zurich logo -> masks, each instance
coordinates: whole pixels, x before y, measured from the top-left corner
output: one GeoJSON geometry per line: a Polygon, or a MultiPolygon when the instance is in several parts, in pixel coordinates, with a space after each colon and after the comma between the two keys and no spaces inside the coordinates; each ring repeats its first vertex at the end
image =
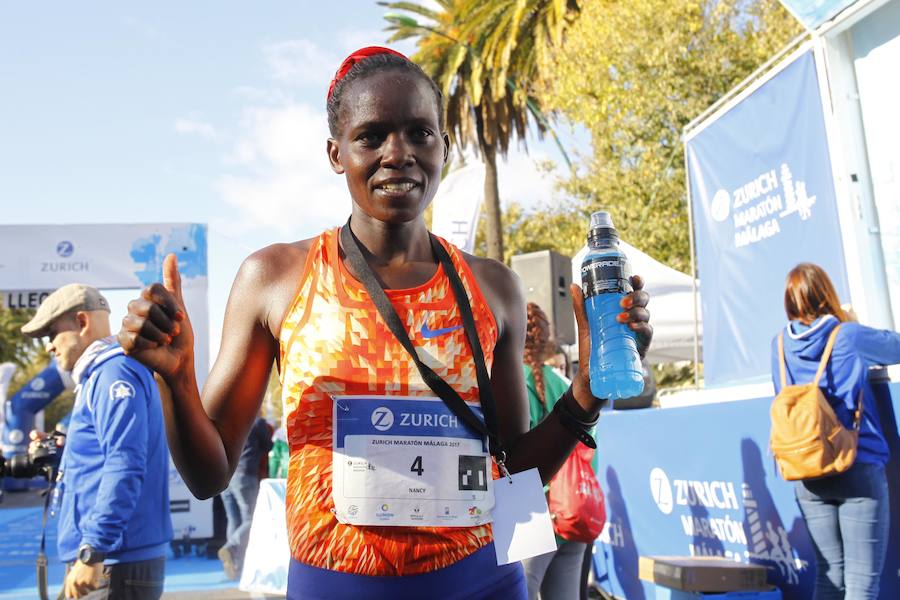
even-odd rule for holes
{"type": "Polygon", "coordinates": [[[69,241],[64,241],[58,242],[56,249],[57,254],[61,257],[64,258],[70,257],[74,251],[74,245],[69,241]]]}
{"type": "Polygon", "coordinates": [[[35,391],[41,391],[46,387],[46,383],[43,378],[37,377],[31,382],[30,387],[35,391]]]}
{"type": "Polygon", "coordinates": [[[660,511],[664,514],[671,514],[673,507],[673,496],[671,486],[668,478],[665,472],[660,468],[656,467],[651,470],[650,475],[650,486],[653,499],[660,511]]]}
{"type": "Polygon", "coordinates": [[[380,406],[372,411],[372,426],[379,431],[386,431],[394,426],[394,413],[386,406],[380,406]]]}
{"type": "Polygon", "coordinates": [[[372,424],[378,431],[385,431],[391,428],[394,423],[394,417],[393,412],[388,408],[383,406],[377,408],[372,412],[371,419],[372,424]]]}
{"type": "Polygon", "coordinates": [[[713,197],[710,207],[710,213],[713,219],[718,222],[723,222],[728,218],[731,201],[730,194],[725,189],[719,189],[713,197]]]}

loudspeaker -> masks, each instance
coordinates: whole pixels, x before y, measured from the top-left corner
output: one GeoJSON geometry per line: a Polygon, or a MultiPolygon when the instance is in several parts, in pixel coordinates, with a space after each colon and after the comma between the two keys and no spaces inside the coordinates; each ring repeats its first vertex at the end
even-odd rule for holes
{"type": "Polygon", "coordinates": [[[548,316],[554,337],[559,344],[570,345],[576,343],[576,330],[569,289],[572,271],[570,258],[549,250],[511,256],[511,268],[520,278],[524,286],[526,301],[538,304],[548,316]]]}

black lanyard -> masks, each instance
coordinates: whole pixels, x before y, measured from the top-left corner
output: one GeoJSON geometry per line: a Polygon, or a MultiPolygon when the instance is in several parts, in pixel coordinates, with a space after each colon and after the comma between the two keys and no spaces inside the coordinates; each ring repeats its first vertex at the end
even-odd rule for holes
{"type": "Polygon", "coordinates": [[[505,454],[500,443],[498,433],[496,407],[481,345],[468,297],[457,272],[445,248],[433,235],[429,233],[430,244],[449,281],[458,307],[475,364],[480,401],[484,418],[484,422],[478,417],[453,388],[420,359],[395,309],[363,256],[358,240],[351,230],[349,221],[341,228],[340,237],[347,261],[365,288],[387,326],[415,363],[423,380],[433,392],[437,394],[452,412],[473,430],[488,439],[490,452],[504,471],[505,454]]]}

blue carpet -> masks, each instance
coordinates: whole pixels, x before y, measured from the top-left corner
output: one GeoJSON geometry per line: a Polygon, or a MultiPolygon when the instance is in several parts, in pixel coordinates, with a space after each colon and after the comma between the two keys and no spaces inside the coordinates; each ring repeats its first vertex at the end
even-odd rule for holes
{"type": "MultiPolygon", "coordinates": [[[[18,508],[4,508],[0,504],[0,600],[17,600],[36,597],[35,560],[39,550],[42,507],[18,508]]],[[[179,591],[206,590],[236,587],[236,582],[225,579],[220,562],[192,555],[174,559],[170,553],[166,566],[165,591],[179,591]]],[[[62,586],[65,568],[56,557],[56,521],[51,519],[47,528],[47,552],[49,564],[49,583],[51,598],[55,598],[62,586]]]]}

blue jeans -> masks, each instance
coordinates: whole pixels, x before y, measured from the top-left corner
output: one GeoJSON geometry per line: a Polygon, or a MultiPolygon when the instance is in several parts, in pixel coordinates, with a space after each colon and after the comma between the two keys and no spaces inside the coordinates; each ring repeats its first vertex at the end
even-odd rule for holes
{"type": "Polygon", "coordinates": [[[249,536],[252,517],[259,490],[259,480],[256,474],[236,472],[225,491],[221,495],[227,518],[227,540],[224,546],[231,554],[239,573],[242,564],[249,536]]]}
{"type": "Polygon", "coordinates": [[[856,463],[848,471],[832,477],[798,482],[795,489],[797,500],[811,537],[816,557],[816,571],[815,600],[845,599],[850,600],[877,599],[880,579],[885,560],[889,527],[889,506],[887,482],[883,465],[856,463]]]}
{"type": "Polygon", "coordinates": [[[528,588],[529,600],[537,600],[539,595],[542,600],[578,600],[583,596],[581,588],[582,576],[582,571],[587,544],[582,542],[562,541],[556,551],[528,559],[523,562],[528,588]]]}

